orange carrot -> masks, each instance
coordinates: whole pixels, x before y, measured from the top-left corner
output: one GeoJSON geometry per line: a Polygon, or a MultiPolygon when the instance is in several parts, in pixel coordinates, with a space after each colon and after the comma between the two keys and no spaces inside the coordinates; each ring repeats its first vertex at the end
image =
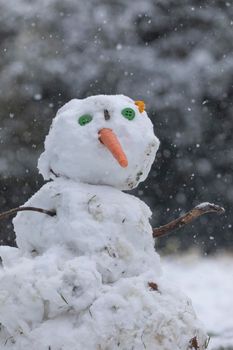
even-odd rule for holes
{"type": "Polygon", "coordinates": [[[107,128],[102,128],[99,132],[99,139],[108,149],[121,166],[124,167],[124,168],[128,166],[128,161],[126,156],[116,135],[111,129],[107,128]]]}

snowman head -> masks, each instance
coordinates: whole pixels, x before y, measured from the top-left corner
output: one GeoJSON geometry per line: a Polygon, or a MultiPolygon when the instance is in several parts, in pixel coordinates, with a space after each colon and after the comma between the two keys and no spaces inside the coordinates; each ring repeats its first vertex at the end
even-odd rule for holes
{"type": "Polygon", "coordinates": [[[40,172],[46,180],[58,176],[90,184],[101,185],[109,185],[124,190],[128,190],[137,186],[139,182],[143,181],[147,176],[155,157],[156,152],[159,146],[159,139],[154,135],[153,126],[144,109],[143,102],[139,101],[136,102],[128,97],[121,95],[99,95],[97,96],[92,96],[82,100],[76,99],[70,101],[61,108],[54,119],[49,133],[45,142],[45,150],[39,159],[38,166],[40,172]]]}

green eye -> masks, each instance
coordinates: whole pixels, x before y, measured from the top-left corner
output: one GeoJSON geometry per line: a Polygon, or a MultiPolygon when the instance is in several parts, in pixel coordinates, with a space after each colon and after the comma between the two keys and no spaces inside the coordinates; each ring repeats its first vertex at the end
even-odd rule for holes
{"type": "Polygon", "coordinates": [[[129,120],[133,120],[135,116],[135,111],[131,108],[126,108],[122,110],[121,113],[123,116],[129,120]]]}
{"type": "Polygon", "coordinates": [[[89,123],[90,121],[91,123],[92,117],[92,116],[88,114],[84,114],[86,115],[82,115],[79,119],[78,121],[81,126],[83,126],[89,123]]]}

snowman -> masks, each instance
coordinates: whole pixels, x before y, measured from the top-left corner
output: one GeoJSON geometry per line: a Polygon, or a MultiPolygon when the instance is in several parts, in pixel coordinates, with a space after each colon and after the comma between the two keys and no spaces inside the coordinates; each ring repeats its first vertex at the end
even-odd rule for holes
{"type": "Polygon", "coordinates": [[[0,348],[12,350],[171,350],[206,349],[206,335],[192,307],[191,301],[162,276],[159,257],[155,250],[150,223],[151,211],[145,203],[132,195],[122,192],[134,188],[147,177],[159,145],[159,140],[154,134],[152,124],[145,111],[144,103],[122,95],[111,96],[99,95],[80,100],[71,100],[58,111],[45,142],[45,149],[38,162],[39,171],[48,182],[24,205],[43,208],[55,212],[53,216],[31,212],[20,212],[14,220],[17,248],[0,247],[2,266],[0,273],[0,348]]]}

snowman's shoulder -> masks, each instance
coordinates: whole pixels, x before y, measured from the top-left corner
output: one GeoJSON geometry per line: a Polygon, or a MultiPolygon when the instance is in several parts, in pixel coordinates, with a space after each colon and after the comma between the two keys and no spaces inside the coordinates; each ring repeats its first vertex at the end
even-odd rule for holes
{"type": "Polygon", "coordinates": [[[137,205],[140,209],[141,210],[149,217],[151,217],[152,213],[150,207],[143,201],[137,197],[133,195],[129,194],[125,194],[130,197],[130,201],[136,203],[137,203],[137,205]]]}
{"type": "Polygon", "coordinates": [[[50,201],[49,202],[53,199],[53,197],[60,192],[60,186],[55,181],[51,181],[45,184],[25,203],[24,206],[37,205],[41,205],[45,203],[46,205],[46,201],[50,201]]]}
{"type": "Polygon", "coordinates": [[[133,195],[120,191],[120,190],[110,186],[99,185],[91,185],[72,181],[72,180],[58,178],[45,184],[24,204],[27,205],[31,205],[41,207],[45,209],[61,207],[62,208],[64,207],[76,210],[78,205],[80,211],[80,206],[85,208],[94,206],[110,213],[118,212],[120,210],[121,212],[125,211],[129,214],[133,215],[137,213],[143,214],[147,218],[151,218],[151,210],[143,201],[133,195]]]}
{"type": "Polygon", "coordinates": [[[99,185],[91,185],[72,181],[64,178],[60,178],[45,184],[37,193],[33,195],[25,205],[37,206],[46,209],[53,209],[58,210],[59,213],[65,211],[76,214],[87,210],[89,212],[95,211],[102,212],[103,216],[109,217],[122,215],[133,221],[142,216],[148,219],[151,217],[151,209],[142,201],[133,195],[121,191],[110,186],[99,185]]]}
{"type": "Polygon", "coordinates": [[[142,215],[145,217],[150,218],[152,213],[149,207],[141,200],[133,195],[123,192],[115,188],[108,186],[95,186],[91,185],[89,189],[89,203],[92,205],[94,202],[96,206],[101,207],[105,211],[113,214],[117,212],[125,212],[128,216],[132,216],[132,218],[138,215],[140,216],[142,215]]]}

